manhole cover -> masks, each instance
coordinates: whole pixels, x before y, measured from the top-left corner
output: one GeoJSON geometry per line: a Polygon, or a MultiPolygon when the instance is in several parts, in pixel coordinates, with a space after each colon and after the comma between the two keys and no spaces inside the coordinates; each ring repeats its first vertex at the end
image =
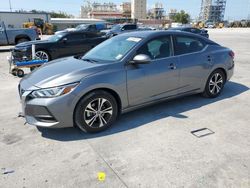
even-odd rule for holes
{"type": "Polygon", "coordinates": [[[190,132],[193,134],[193,135],[199,138],[210,135],[216,133],[211,130],[207,128],[201,128],[203,129],[198,129],[190,132]]]}

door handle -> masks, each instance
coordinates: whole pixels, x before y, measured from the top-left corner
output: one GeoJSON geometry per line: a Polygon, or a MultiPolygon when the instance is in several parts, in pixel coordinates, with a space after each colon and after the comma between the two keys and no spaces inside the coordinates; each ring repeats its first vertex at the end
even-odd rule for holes
{"type": "Polygon", "coordinates": [[[174,63],[170,63],[168,67],[170,69],[175,70],[176,68],[175,64],[174,63]]]}

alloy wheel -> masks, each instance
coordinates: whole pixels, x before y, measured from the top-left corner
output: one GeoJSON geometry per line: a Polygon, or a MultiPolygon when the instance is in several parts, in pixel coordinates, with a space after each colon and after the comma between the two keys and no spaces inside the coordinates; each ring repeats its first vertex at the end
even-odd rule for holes
{"type": "Polygon", "coordinates": [[[112,116],[113,112],[113,108],[111,102],[104,98],[96,98],[89,103],[84,110],[84,120],[87,125],[92,128],[99,128],[105,126],[110,120],[112,116]]]}
{"type": "Polygon", "coordinates": [[[209,89],[210,93],[214,95],[218,94],[221,90],[223,86],[224,83],[223,76],[219,73],[218,72],[214,74],[211,78],[209,82],[209,89]]]}
{"type": "Polygon", "coordinates": [[[44,60],[48,61],[49,59],[49,57],[47,53],[43,51],[37,51],[35,54],[36,58],[41,59],[39,60],[44,60]]]}

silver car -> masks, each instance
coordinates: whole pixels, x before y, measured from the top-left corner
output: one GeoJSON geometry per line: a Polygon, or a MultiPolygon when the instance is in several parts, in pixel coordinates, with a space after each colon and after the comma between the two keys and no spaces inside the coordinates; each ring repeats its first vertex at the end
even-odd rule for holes
{"type": "Polygon", "coordinates": [[[71,57],[64,58],[52,61],[41,67],[25,77],[20,81],[19,90],[24,115],[28,124],[44,127],[71,127],[76,126],[86,132],[96,132],[104,130],[111,126],[120,114],[157,102],[186,95],[201,93],[206,97],[217,97],[221,92],[226,81],[232,77],[234,69],[234,53],[230,49],[223,47],[216,43],[204,37],[189,33],[172,31],[141,31],[122,34],[105,41],[94,48],[81,58],[71,57]]]}

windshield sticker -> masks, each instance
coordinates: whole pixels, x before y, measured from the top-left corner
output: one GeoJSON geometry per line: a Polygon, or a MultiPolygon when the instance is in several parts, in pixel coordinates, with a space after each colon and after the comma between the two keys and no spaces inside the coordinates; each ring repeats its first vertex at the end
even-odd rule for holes
{"type": "Polygon", "coordinates": [[[118,54],[115,58],[118,60],[122,58],[123,55],[122,54],[118,54]]]}
{"type": "Polygon", "coordinates": [[[141,39],[142,38],[130,37],[126,39],[128,41],[139,42],[141,39]]]}

